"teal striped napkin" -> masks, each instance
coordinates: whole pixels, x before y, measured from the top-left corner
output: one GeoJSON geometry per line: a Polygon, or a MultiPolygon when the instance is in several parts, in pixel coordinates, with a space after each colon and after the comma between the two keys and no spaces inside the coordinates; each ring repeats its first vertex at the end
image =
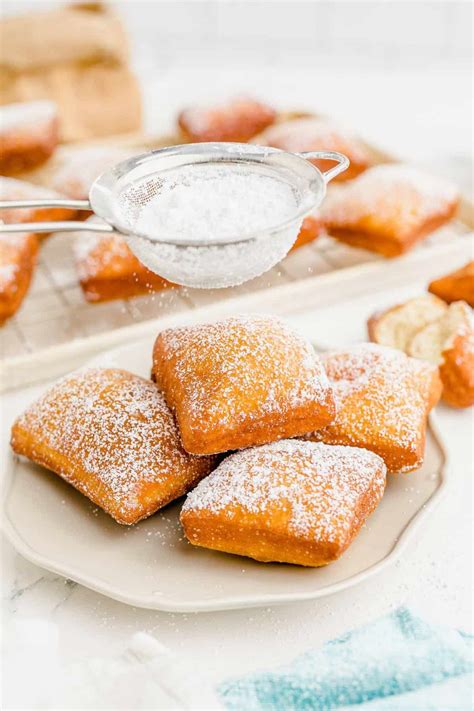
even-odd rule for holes
{"type": "Polygon", "coordinates": [[[217,690],[225,707],[234,711],[326,711],[343,708],[405,694],[467,674],[472,671],[472,637],[461,632],[429,624],[412,613],[409,609],[402,607],[391,614],[329,642],[319,649],[305,653],[290,664],[275,671],[257,673],[224,682],[217,690]]]}

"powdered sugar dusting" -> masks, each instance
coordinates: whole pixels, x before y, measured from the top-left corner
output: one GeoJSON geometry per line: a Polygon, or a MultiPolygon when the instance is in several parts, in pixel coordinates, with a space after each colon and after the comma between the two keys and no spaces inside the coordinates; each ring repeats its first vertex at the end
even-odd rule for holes
{"type": "Polygon", "coordinates": [[[288,530],[303,539],[324,542],[344,542],[353,529],[361,498],[371,489],[377,505],[384,492],[386,471],[383,461],[376,455],[363,449],[292,440],[285,440],[255,448],[240,451],[225,459],[212,474],[203,481],[188,495],[183,508],[183,514],[190,511],[225,512],[229,522],[243,512],[253,514],[269,514],[276,510],[288,513],[288,530]]]}
{"type": "MultiPolygon", "coordinates": [[[[9,200],[27,200],[54,199],[64,197],[57,192],[29,182],[4,176],[0,176],[0,200],[4,201],[9,200]]],[[[8,224],[19,222],[26,222],[34,220],[38,208],[10,208],[1,210],[0,214],[2,221],[8,224]]]]}
{"type": "MultiPolygon", "coordinates": [[[[78,232],[74,241],[73,246],[74,255],[79,277],[81,281],[86,281],[91,278],[93,278],[105,268],[113,265],[117,265],[117,260],[135,260],[124,238],[119,233],[105,234],[94,232],[78,232]],[[104,246],[108,247],[105,250],[100,248],[104,246]]],[[[89,223],[99,222],[98,218],[93,216],[86,221],[89,223]]]]}
{"type": "Polygon", "coordinates": [[[103,146],[99,145],[83,148],[72,154],[56,172],[53,177],[53,187],[64,194],[74,199],[87,199],[92,183],[104,172],[112,168],[117,164],[135,155],[145,152],[145,149],[135,148],[121,148],[114,146],[103,146]]]}
{"type": "Polygon", "coordinates": [[[351,132],[332,121],[326,119],[310,117],[305,117],[275,124],[268,128],[254,140],[257,144],[275,147],[290,152],[300,152],[316,150],[339,151],[348,155],[351,161],[363,163],[369,162],[367,153],[351,132]]]}
{"type": "Polygon", "coordinates": [[[435,403],[429,401],[433,396],[433,385],[436,381],[436,369],[427,363],[409,357],[397,350],[375,344],[363,344],[338,352],[325,354],[321,357],[334,390],[337,413],[334,422],[317,432],[312,437],[326,442],[352,444],[369,448],[384,456],[381,451],[387,451],[386,463],[391,471],[399,471],[405,468],[405,458],[415,453],[424,440],[427,412],[435,403]]]}
{"type": "Polygon", "coordinates": [[[329,193],[322,207],[322,218],[331,226],[349,227],[366,219],[370,225],[384,226],[389,229],[395,226],[397,230],[410,231],[421,225],[427,220],[443,214],[458,200],[458,192],[455,186],[446,180],[428,174],[406,165],[396,164],[383,164],[369,169],[348,184],[329,193]]]}
{"type": "Polygon", "coordinates": [[[167,235],[186,241],[222,240],[256,233],[287,221],[298,208],[298,197],[293,187],[287,182],[272,176],[250,171],[248,166],[224,165],[186,166],[173,170],[168,180],[164,179],[161,189],[151,198],[140,212],[135,227],[138,233],[167,235]]]}
{"type": "Polygon", "coordinates": [[[32,459],[36,461],[45,447],[68,462],[58,473],[75,484],[76,474],[83,486],[87,487],[87,477],[99,482],[122,514],[140,509],[140,494],[144,488],[150,491],[149,485],[163,485],[162,498],[169,500],[184,492],[190,484],[209,472],[210,459],[192,457],[183,450],[174,419],[160,392],[152,382],[121,370],[92,368],[79,371],[62,379],[20,417],[15,427],[26,430],[31,441],[41,443],[41,449],[36,452],[33,445],[32,459]],[[86,473],[86,477],[80,474],[83,469],[86,473]]]}
{"type": "MultiPolygon", "coordinates": [[[[157,376],[168,368],[173,370],[173,379],[178,385],[184,398],[183,406],[190,421],[190,427],[198,431],[234,427],[238,429],[251,421],[257,422],[264,415],[284,416],[300,406],[320,403],[331,412],[332,402],[331,388],[321,363],[309,342],[279,319],[269,316],[241,315],[218,322],[166,330],[160,336],[163,346],[160,350],[160,360],[154,363],[157,376]]],[[[176,407],[176,393],[165,386],[171,407],[176,407]]]]}
{"type": "Polygon", "coordinates": [[[50,101],[39,101],[23,102],[8,104],[0,108],[0,132],[4,134],[21,129],[27,128],[40,133],[44,128],[44,124],[53,121],[57,115],[57,108],[55,103],[50,101]]]}

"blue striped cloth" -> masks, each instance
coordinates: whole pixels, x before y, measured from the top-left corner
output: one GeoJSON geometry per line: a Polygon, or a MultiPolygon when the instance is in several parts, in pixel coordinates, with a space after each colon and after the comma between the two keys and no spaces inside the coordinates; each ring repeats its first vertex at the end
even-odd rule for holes
{"type": "MultiPolygon", "coordinates": [[[[327,711],[359,705],[358,711],[376,709],[375,700],[385,700],[380,709],[412,708],[448,710],[444,704],[438,707],[428,700],[425,705],[405,705],[400,695],[407,694],[414,699],[410,693],[472,673],[472,637],[456,630],[451,630],[425,622],[403,606],[391,614],[329,642],[319,649],[304,654],[288,665],[273,671],[257,673],[226,681],[217,690],[225,707],[234,711],[327,711]]],[[[465,677],[464,683],[469,686],[471,677],[465,677]]],[[[462,708],[453,704],[452,708],[462,708]]]]}

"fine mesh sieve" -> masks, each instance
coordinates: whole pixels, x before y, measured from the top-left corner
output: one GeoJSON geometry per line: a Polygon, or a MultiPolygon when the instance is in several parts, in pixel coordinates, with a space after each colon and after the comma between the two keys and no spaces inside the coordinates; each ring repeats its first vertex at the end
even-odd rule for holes
{"type": "Polygon", "coordinates": [[[131,250],[145,266],[172,282],[193,287],[210,288],[234,285],[260,275],[282,259],[294,243],[304,217],[318,207],[325,195],[327,182],[349,166],[348,158],[336,152],[289,153],[269,147],[232,143],[199,143],[165,148],[127,159],[98,177],[92,185],[88,200],[0,201],[0,208],[61,206],[92,211],[105,222],[69,222],[27,223],[0,226],[0,232],[118,232],[124,235],[131,250]],[[241,205],[232,200],[223,206],[225,194],[219,195],[228,183],[233,189],[247,185],[247,193],[240,193],[241,205]],[[323,174],[309,159],[327,159],[336,161],[337,165],[323,174]],[[182,195],[181,211],[175,203],[178,195],[182,195]],[[198,199],[201,189],[210,204],[198,199]],[[280,195],[288,196],[288,205],[284,206],[280,195]],[[267,202],[269,185],[275,193],[267,202]],[[187,201],[185,188],[196,202],[187,201]],[[204,219],[207,214],[210,221],[208,230],[204,219]]]}

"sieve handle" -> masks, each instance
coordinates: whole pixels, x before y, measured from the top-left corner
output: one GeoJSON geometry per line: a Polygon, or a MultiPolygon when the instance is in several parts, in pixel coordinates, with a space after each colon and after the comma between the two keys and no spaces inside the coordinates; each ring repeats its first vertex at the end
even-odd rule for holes
{"type": "MultiPolygon", "coordinates": [[[[110,233],[114,231],[113,227],[106,223],[86,223],[82,221],[62,221],[28,222],[8,224],[3,224],[0,218],[0,234],[26,232],[43,233],[77,231],[102,232],[110,233]]],[[[89,200],[45,199],[40,200],[12,200],[0,201],[0,209],[43,208],[53,208],[58,207],[69,208],[75,210],[91,210],[91,206],[89,200]]]]}
{"type": "Polygon", "coordinates": [[[342,153],[330,151],[327,152],[323,151],[311,151],[305,152],[295,154],[307,160],[330,160],[334,161],[338,164],[330,169],[321,173],[326,184],[329,182],[335,177],[346,170],[349,167],[350,163],[349,159],[344,155],[342,153]]]}

